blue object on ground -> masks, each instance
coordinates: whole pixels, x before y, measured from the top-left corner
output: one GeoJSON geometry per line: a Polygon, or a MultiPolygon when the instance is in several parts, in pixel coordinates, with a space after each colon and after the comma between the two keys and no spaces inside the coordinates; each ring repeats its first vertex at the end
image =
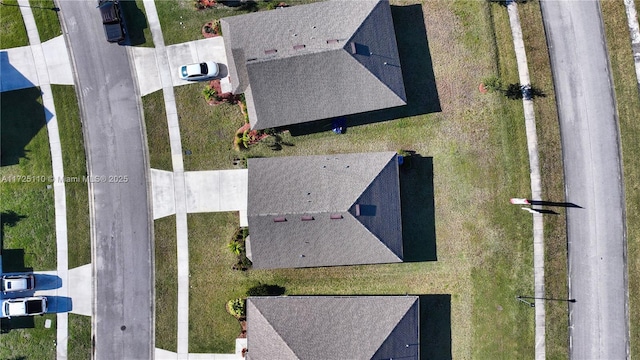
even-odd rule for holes
{"type": "Polygon", "coordinates": [[[346,118],[344,117],[341,117],[334,119],[332,123],[332,129],[334,133],[338,134],[342,134],[347,131],[346,130],[346,118]]]}

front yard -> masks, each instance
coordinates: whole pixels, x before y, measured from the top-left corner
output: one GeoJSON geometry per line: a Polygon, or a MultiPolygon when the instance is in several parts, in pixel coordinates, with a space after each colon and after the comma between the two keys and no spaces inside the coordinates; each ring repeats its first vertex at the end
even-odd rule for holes
{"type": "MultiPolygon", "coordinates": [[[[521,358],[534,356],[534,319],[531,308],[515,300],[515,296],[531,294],[533,289],[532,243],[531,218],[527,213],[508,203],[510,197],[530,195],[529,169],[521,101],[511,101],[498,93],[481,94],[478,90],[479,83],[491,75],[499,76],[505,85],[518,81],[506,9],[497,4],[461,1],[429,1],[418,5],[404,1],[392,9],[403,67],[416,70],[417,77],[405,77],[405,86],[414,98],[429,99],[431,111],[394,120],[349,127],[345,134],[337,135],[329,131],[306,134],[281,133],[283,146],[276,150],[259,144],[242,153],[233,149],[234,132],[245,122],[238,107],[224,104],[213,108],[207,105],[201,93],[205,83],[175,88],[181,131],[186,170],[230,169],[241,167],[233,162],[237,157],[307,155],[355,152],[414,150],[423,160],[417,164],[431,164],[433,169],[419,165],[408,172],[419,179],[402,183],[427,184],[432,180],[435,209],[413,202],[402,212],[426,214],[435,210],[435,235],[436,261],[326,268],[232,271],[236,259],[227,246],[238,225],[237,213],[192,214],[188,216],[190,265],[190,352],[231,352],[240,328],[239,322],[225,311],[225,303],[231,299],[244,296],[248,288],[260,283],[277,285],[286,288],[286,294],[450,294],[450,342],[442,345],[453,358],[521,358]],[[432,66],[437,91],[430,92],[428,74],[432,66]],[[427,52],[415,57],[416,44],[427,52]]],[[[530,66],[534,83],[547,97],[536,99],[543,174],[554,174],[544,180],[544,194],[560,202],[562,171],[554,100],[547,57],[532,55],[530,66]]],[[[557,260],[547,265],[549,275],[548,284],[553,291],[566,291],[561,275],[566,274],[566,241],[562,230],[564,218],[562,214],[548,222],[547,235],[557,260]]],[[[551,310],[547,325],[550,330],[550,357],[566,358],[566,309],[551,310]]],[[[539,38],[530,42],[535,50],[544,45],[537,2],[520,6],[525,36],[539,38]]],[[[158,163],[170,163],[170,153],[157,149],[149,142],[158,163]]],[[[167,121],[150,107],[145,107],[147,121],[167,121]]],[[[158,319],[157,326],[165,329],[175,325],[175,319],[158,319]]],[[[175,261],[175,253],[165,252],[162,260],[156,248],[156,261],[175,261]]],[[[174,344],[171,332],[165,339],[157,338],[158,344],[174,344]]],[[[159,233],[156,220],[156,240],[170,235],[159,233]]],[[[157,292],[157,302],[164,302],[164,294],[157,292]]]]}

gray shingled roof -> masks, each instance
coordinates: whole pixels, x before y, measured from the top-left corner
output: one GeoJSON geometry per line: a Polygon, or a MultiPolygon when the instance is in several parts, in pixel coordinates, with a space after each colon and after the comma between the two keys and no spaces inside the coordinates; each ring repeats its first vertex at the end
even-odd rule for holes
{"type": "Polygon", "coordinates": [[[336,0],[223,18],[221,22],[228,61],[230,78],[234,93],[245,93],[252,129],[270,128],[405,105],[406,99],[390,8],[388,1],[336,0]]]}
{"type": "Polygon", "coordinates": [[[250,239],[251,257],[254,268],[287,268],[401,262],[403,257],[400,193],[397,155],[392,152],[292,157],[258,158],[248,159],[248,220],[251,235],[250,239]]]}
{"type": "Polygon", "coordinates": [[[281,360],[297,359],[324,360],[419,358],[419,302],[416,296],[286,296],[284,297],[250,297],[247,301],[247,338],[248,360],[260,360],[264,359],[281,360]]]}

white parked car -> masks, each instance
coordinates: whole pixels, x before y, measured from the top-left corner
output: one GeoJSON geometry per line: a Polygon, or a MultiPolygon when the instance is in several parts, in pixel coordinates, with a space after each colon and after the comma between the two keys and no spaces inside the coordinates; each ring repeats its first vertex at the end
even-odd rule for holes
{"type": "Polygon", "coordinates": [[[194,81],[198,81],[210,79],[218,75],[219,73],[219,67],[217,63],[209,61],[200,63],[184,65],[179,68],[179,77],[184,80],[194,81]]]}
{"type": "Polygon", "coordinates": [[[35,277],[31,274],[26,274],[22,275],[8,275],[2,276],[0,284],[1,289],[3,293],[29,291],[35,289],[35,277]]]}
{"type": "Polygon", "coordinates": [[[24,316],[41,315],[47,312],[47,297],[29,297],[27,298],[7,299],[2,301],[1,308],[1,315],[6,318],[24,316]]]}

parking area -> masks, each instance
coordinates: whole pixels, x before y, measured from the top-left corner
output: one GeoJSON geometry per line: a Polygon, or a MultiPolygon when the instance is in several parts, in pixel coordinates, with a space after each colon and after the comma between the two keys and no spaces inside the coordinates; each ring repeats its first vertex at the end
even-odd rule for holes
{"type": "MultiPolygon", "coordinates": [[[[207,61],[213,61],[219,64],[220,69],[220,73],[217,78],[221,79],[221,84],[223,92],[230,91],[231,87],[228,79],[227,60],[222,36],[167,46],[166,49],[169,66],[171,70],[171,81],[174,86],[186,85],[190,82],[179,79],[178,68],[182,65],[207,61]]],[[[159,74],[156,53],[157,49],[129,47],[134,60],[141,95],[143,96],[161,89],[162,87],[162,74],[159,74]]]]}

